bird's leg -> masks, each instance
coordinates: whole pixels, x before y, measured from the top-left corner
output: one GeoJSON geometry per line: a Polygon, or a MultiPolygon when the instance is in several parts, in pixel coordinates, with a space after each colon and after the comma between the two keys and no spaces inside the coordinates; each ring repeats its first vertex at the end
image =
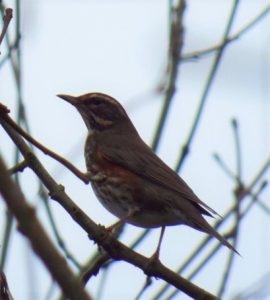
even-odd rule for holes
{"type": "Polygon", "coordinates": [[[106,228],[106,230],[112,232],[114,229],[119,227],[130,218],[134,216],[140,209],[138,208],[134,208],[134,209],[130,211],[127,215],[123,217],[113,224],[106,228]]]}
{"type": "Polygon", "coordinates": [[[153,255],[151,256],[151,260],[159,260],[159,256],[161,244],[164,234],[165,230],[165,226],[162,226],[161,229],[160,235],[157,248],[153,255]]]}

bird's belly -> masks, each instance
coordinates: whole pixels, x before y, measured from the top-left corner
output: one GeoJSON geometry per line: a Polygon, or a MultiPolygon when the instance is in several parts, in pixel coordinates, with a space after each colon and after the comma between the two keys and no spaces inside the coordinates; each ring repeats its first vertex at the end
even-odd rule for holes
{"type": "Polygon", "coordinates": [[[181,217],[177,214],[172,214],[171,210],[167,210],[162,206],[152,205],[154,198],[150,206],[146,205],[144,200],[149,201],[148,199],[144,199],[144,195],[140,193],[140,189],[135,190],[133,186],[129,184],[124,180],[114,177],[116,178],[111,177],[109,181],[108,179],[101,183],[92,183],[93,189],[97,197],[103,206],[114,215],[120,219],[125,217],[133,211],[136,210],[136,212],[133,216],[126,220],[126,222],[138,227],[151,228],[181,224],[181,217]]]}
{"type": "Polygon", "coordinates": [[[98,199],[104,207],[118,218],[122,218],[128,215],[132,210],[137,209],[137,205],[133,198],[133,190],[131,186],[124,182],[120,179],[111,177],[110,180],[106,180],[101,183],[92,183],[93,189],[98,199]]]}
{"type": "MultiPolygon", "coordinates": [[[[153,228],[163,226],[167,226],[185,223],[185,217],[181,212],[168,207],[166,199],[171,197],[169,192],[150,182],[146,182],[139,176],[121,167],[108,162],[97,165],[97,168],[105,178],[102,182],[92,182],[92,187],[98,199],[107,210],[120,219],[125,217],[136,211],[134,215],[127,219],[126,222],[139,227],[148,228],[153,228]]],[[[90,169],[88,165],[88,170],[90,169]]]]}

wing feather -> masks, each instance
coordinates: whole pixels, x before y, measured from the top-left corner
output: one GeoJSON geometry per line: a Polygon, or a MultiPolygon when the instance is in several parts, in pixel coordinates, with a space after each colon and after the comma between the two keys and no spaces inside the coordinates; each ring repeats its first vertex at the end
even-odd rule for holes
{"type": "Polygon", "coordinates": [[[218,214],[213,209],[199,199],[191,189],[180,176],[179,176],[171,169],[153,152],[149,146],[144,143],[136,132],[130,136],[124,143],[122,137],[118,136],[118,138],[114,139],[113,143],[110,143],[110,138],[106,139],[102,138],[102,142],[98,143],[101,152],[107,159],[125,168],[127,168],[134,173],[156,184],[160,185],[169,190],[176,192],[180,196],[179,201],[185,199],[192,202],[197,205],[202,206],[204,213],[211,216],[211,213],[218,214]]]}

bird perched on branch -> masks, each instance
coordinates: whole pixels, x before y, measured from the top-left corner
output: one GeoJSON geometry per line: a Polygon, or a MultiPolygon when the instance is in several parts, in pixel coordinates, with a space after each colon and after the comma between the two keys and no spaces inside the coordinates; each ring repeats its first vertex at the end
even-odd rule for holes
{"type": "Polygon", "coordinates": [[[178,225],[183,224],[213,236],[230,249],[237,252],[232,245],[217,232],[205,219],[202,215],[209,216],[217,213],[211,208],[199,199],[185,181],[180,177],[161,160],[141,138],[124,109],[118,101],[107,95],[100,93],[90,93],[78,97],[63,95],[57,95],[73,105],[80,113],[88,129],[88,134],[85,145],[85,156],[86,166],[91,178],[92,187],[97,197],[106,209],[119,218],[118,222],[110,227],[110,229],[121,223],[126,222],[144,228],[152,228],[161,227],[160,239],[154,257],[158,259],[161,242],[166,226],[178,225]]]}

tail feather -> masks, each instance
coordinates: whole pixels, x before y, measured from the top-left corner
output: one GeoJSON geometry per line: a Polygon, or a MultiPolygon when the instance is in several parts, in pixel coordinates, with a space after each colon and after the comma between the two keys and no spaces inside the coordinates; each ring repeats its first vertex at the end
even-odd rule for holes
{"type": "Polygon", "coordinates": [[[197,229],[198,229],[214,237],[218,240],[225,246],[236,253],[240,256],[241,256],[239,252],[221,235],[201,216],[201,218],[197,218],[199,219],[195,221],[197,229]]]}
{"type": "Polygon", "coordinates": [[[215,229],[210,226],[211,230],[210,234],[216,238],[224,245],[228,248],[233,251],[237,254],[240,255],[240,254],[226,239],[218,233],[215,229]]]}

